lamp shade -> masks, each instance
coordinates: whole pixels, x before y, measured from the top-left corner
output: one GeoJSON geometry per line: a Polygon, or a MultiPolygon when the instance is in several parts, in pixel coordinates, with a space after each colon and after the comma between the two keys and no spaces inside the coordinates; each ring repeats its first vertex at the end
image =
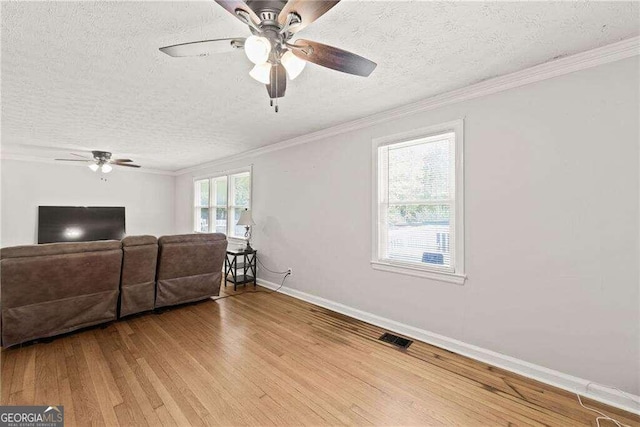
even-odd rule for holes
{"type": "Polygon", "coordinates": [[[255,223],[252,218],[251,211],[247,209],[245,209],[241,214],[239,219],[237,223],[237,225],[242,226],[250,226],[255,225],[255,223]]]}

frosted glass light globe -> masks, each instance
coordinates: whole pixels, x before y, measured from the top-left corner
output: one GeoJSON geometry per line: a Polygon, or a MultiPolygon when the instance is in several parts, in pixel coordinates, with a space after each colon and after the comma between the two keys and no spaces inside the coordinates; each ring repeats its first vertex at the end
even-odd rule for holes
{"type": "Polygon", "coordinates": [[[271,44],[267,38],[253,35],[246,39],[244,47],[246,55],[250,61],[257,65],[264,64],[268,60],[271,49],[271,44]]]}
{"type": "Polygon", "coordinates": [[[263,63],[265,64],[255,65],[249,73],[251,77],[260,82],[264,84],[270,84],[271,63],[263,63]]]}
{"type": "Polygon", "coordinates": [[[107,173],[111,172],[112,168],[113,167],[108,164],[103,164],[105,165],[102,165],[101,169],[103,173],[107,173]]]}
{"type": "Polygon", "coordinates": [[[302,60],[296,56],[290,51],[286,51],[280,60],[282,64],[285,68],[287,72],[290,79],[293,80],[302,72],[306,64],[306,61],[302,60]]]}
{"type": "Polygon", "coordinates": [[[95,163],[93,163],[87,166],[90,168],[93,172],[95,172],[99,169],[99,165],[95,163]]]}

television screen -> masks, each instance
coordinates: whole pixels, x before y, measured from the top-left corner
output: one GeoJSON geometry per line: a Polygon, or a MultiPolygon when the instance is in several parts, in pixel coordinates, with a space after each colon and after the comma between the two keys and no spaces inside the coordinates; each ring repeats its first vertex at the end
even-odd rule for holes
{"type": "Polygon", "coordinates": [[[38,243],[73,242],[104,240],[121,240],[125,234],[125,207],[79,207],[57,206],[40,206],[38,218],[38,243]]]}

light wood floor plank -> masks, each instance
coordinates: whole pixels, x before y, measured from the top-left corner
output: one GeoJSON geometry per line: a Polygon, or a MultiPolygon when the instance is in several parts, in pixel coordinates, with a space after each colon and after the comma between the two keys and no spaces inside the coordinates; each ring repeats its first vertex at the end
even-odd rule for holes
{"type": "MultiPolygon", "coordinates": [[[[38,343],[1,351],[1,404],[64,404],[67,425],[145,426],[230,425],[410,425],[449,426],[521,425],[540,426],[595,425],[595,415],[579,406],[573,394],[421,342],[414,342],[406,351],[378,341],[383,329],[287,296],[249,288],[235,292],[230,289],[223,294],[236,296],[173,308],[163,312],[137,315],[109,325],[60,337],[49,343],[38,343]]],[[[586,403],[612,415],[629,426],[640,427],[640,417],[593,401],[586,403]]]]}

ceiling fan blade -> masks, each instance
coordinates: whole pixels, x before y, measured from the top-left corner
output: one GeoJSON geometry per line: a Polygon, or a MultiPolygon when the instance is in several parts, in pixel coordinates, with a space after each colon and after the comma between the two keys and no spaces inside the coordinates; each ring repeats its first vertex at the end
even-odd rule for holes
{"type": "Polygon", "coordinates": [[[238,0],[215,0],[217,3],[237,18],[244,22],[244,20],[237,15],[236,11],[239,9],[245,11],[253,22],[253,23],[258,24],[260,23],[260,18],[256,14],[244,1],[238,0]]]}
{"type": "Polygon", "coordinates": [[[75,153],[71,153],[69,154],[80,158],[82,158],[87,160],[91,160],[91,159],[85,156],[80,155],[75,153]]]}
{"type": "Polygon", "coordinates": [[[119,163],[111,163],[118,166],[128,167],[139,168],[142,166],[133,164],[119,163]]]}
{"type": "Polygon", "coordinates": [[[55,159],[56,161],[60,161],[77,162],[89,162],[93,160],[87,159],[83,160],[77,159],[55,159]]]}
{"type": "Polygon", "coordinates": [[[272,99],[284,97],[286,90],[287,79],[286,78],[286,71],[283,65],[279,64],[276,66],[272,66],[270,76],[270,84],[267,84],[266,87],[270,97],[272,99]]]}
{"type": "Polygon", "coordinates": [[[112,162],[133,162],[133,160],[129,159],[112,159],[112,162]]]}
{"type": "Polygon", "coordinates": [[[369,76],[377,66],[377,64],[363,57],[341,49],[308,40],[300,39],[295,41],[291,50],[295,56],[306,61],[332,69],[347,73],[365,77],[369,76]]]}
{"type": "Polygon", "coordinates": [[[245,38],[225,38],[221,39],[217,39],[193,42],[185,43],[162,47],[159,50],[168,55],[174,57],[191,57],[206,56],[233,51],[241,48],[244,44],[245,38]]]}
{"type": "Polygon", "coordinates": [[[289,13],[294,12],[301,17],[302,22],[298,25],[290,27],[288,31],[292,33],[295,33],[301,30],[316,20],[327,12],[341,0],[289,0],[280,13],[278,17],[278,22],[282,25],[286,24],[289,13]]]}

